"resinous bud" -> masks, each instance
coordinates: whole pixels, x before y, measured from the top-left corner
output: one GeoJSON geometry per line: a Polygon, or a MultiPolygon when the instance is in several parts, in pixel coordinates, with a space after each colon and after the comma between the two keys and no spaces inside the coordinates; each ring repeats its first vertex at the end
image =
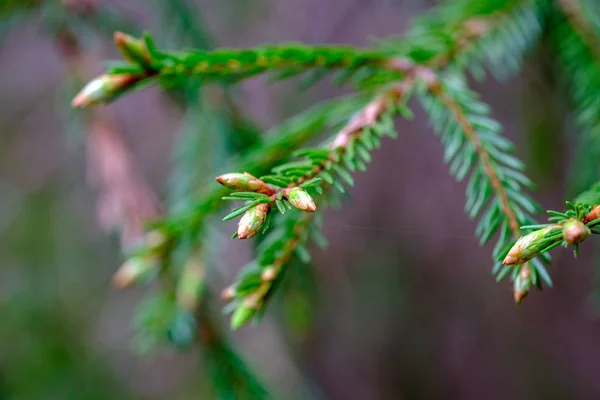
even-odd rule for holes
{"type": "Polygon", "coordinates": [[[264,268],[261,274],[261,279],[264,281],[272,281],[277,277],[278,273],[278,269],[274,266],[269,266],[265,268],[264,268]]]}
{"type": "Polygon", "coordinates": [[[563,239],[569,244],[574,245],[583,242],[591,232],[589,228],[582,222],[575,219],[571,219],[563,224],[563,239]]]}
{"type": "Polygon", "coordinates": [[[225,301],[229,301],[233,300],[236,296],[236,290],[235,286],[232,285],[225,288],[221,293],[221,298],[225,301]]]}
{"type": "Polygon", "coordinates": [[[167,237],[164,232],[158,229],[154,229],[146,233],[144,237],[143,244],[147,248],[150,253],[156,254],[160,254],[167,244],[167,237]]]}
{"type": "Polygon", "coordinates": [[[135,256],[124,262],[114,275],[112,279],[114,286],[120,289],[122,289],[132,285],[141,279],[149,273],[156,269],[156,263],[153,261],[139,256],[135,256]]]}
{"type": "Polygon", "coordinates": [[[531,271],[528,266],[523,266],[520,272],[514,281],[514,291],[514,300],[517,305],[527,296],[532,285],[531,271]]]}
{"type": "Polygon", "coordinates": [[[72,101],[72,106],[75,107],[82,108],[101,103],[105,103],[111,101],[129,87],[138,81],[140,79],[136,75],[125,73],[123,74],[101,75],[88,83],[76,96],[72,101]]]}
{"type": "Polygon", "coordinates": [[[300,210],[307,212],[312,212],[316,211],[316,204],[312,198],[304,189],[297,187],[285,191],[284,194],[288,201],[295,207],[300,210]]]}
{"type": "Polygon", "coordinates": [[[247,173],[229,173],[217,177],[216,179],[219,183],[228,188],[240,191],[259,191],[263,189],[267,185],[259,179],[247,173]]]}
{"type": "Polygon", "coordinates": [[[145,67],[149,67],[151,63],[150,56],[145,42],[142,40],[126,34],[122,32],[115,32],[114,37],[114,43],[121,52],[126,60],[136,63],[140,63],[145,67]]]}
{"type": "Polygon", "coordinates": [[[519,238],[510,250],[503,261],[503,265],[519,265],[528,261],[536,257],[541,252],[544,241],[544,236],[550,231],[557,228],[555,226],[550,226],[535,231],[519,238]]]}
{"type": "Polygon", "coordinates": [[[238,227],[238,239],[248,239],[256,236],[265,222],[270,208],[270,204],[260,204],[255,207],[247,211],[242,217],[239,222],[238,227]]]}

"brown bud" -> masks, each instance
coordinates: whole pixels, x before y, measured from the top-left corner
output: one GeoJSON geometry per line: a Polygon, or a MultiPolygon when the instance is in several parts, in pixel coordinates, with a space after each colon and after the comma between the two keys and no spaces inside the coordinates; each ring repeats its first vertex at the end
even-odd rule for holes
{"type": "Polygon", "coordinates": [[[130,286],[138,281],[148,273],[156,269],[156,263],[152,260],[137,256],[129,259],[124,262],[114,275],[112,280],[115,287],[119,289],[122,289],[130,286]]]}
{"type": "Polygon", "coordinates": [[[532,285],[531,272],[530,266],[526,264],[521,267],[521,270],[518,275],[514,282],[514,300],[517,305],[527,296],[532,285]]]}
{"type": "Polygon", "coordinates": [[[82,108],[101,103],[105,103],[111,101],[128,88],[139,81],[140,77],[132,74],[124,73],[125,74],[102,75],[89,82],[76,96],[72,101],[72,107],[82,108]]]}
{"type": "Polygon", "coordinates": [[[260,204],[255,207],[247,211],[240,220],[238,227],[238,239],[248,239],[256,236],[265,222],[270,208],[270,204],[260,204]]]}
{"type": "Polygon", "coordinates": [[[303,211],[308,212],[312,212],[316,211],[316,205],[314,201],[310,195],[302,188],[297,187],[290,189],[284,189],[284,195],[291,204],[295,207],[303,211]]]}
{"type": "Polygon", "coordinates": [[[225,288],[221,293],[221,298],[225,301],[230,301],[234,299],[236,295],[236,290],[234,286],[233,285],[225,288]]]}
{"type": "Polygon", "coordinates": [[[556,225],[550,226],[537,230],[519,238],[513,246],[503,261],[503,265],[518,265],[526,262],[538,256],[543,249],[543,246],[545,242],[545,235],[552,230],[557,229],[556,225]]]}
{"type": "Polygon", "coordinates": [[[578,220],[574,219],[571,219],[563,224],[563,239],[569,244],[574,245],[583,242],[591,232],[589,228],[585,224],[578,220]]]}
{"type": "Polygon", "coordinates": [[[277,270],[274,266],[270,266],[268,267],[267,267],[262,271],[261,278],[264,281],[273,281],[277,276],[277,270]]]}
{"type": "Polygon", "coordinates": [[[142,40],[126,34],[122,32],[115,32],[114,37],[114,43],[122,53],[125,59],[131,62],[138,63],[147,68],[151,66],[151,59],[145,42],[142,40]]]}
{"type": "Polygon", "coordinates": [[[216,179],[222,185],[234,190],[241,191],[247,191],[263,193],[269,195],[273,193],[273,189],[261,180],[246,172],[244,173],[230,173],[218,176],[216,179]]]}

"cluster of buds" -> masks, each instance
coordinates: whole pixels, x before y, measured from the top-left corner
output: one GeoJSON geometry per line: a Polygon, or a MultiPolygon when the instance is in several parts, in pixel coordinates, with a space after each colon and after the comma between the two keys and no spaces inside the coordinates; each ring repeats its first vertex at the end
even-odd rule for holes
{"type": "Polygon", "coordinates": [[[294,207],[305,212],[316,212],[316,204],[310,195],[302,188],[298,187],[278,189],[269,185],[262,180],[246,172],[243,173],[229,173],[216,177],[216,181],[222,185],[237,192],[250,192],[257,193],[268,196],[267,201],[252,207],[245,212],[238,224],[237,237],[240,239],[248,239],[256,236],[264,225],[266,221],[273,204],[283,197],[294,207]]]}
{"type": "Polygon", "coordinates": [[[144,41],[116,31],[114,41],[116,45],[123,54],[125,59],[141,66],[144,71],[139,73],[128,73],[106,74],[99,76],[88,83],[75,97],[72,101],[72,106],[82,108],[102,103],[110,102],[138,83],[142,80],[154,74],[151,66],[152,62],[148,49],[144,41]]]}
{"type": "Polygon", "coordinates": [[[534,258],[552,246],[556,245],[563,240],[567,244],[575,246],[584,241],[591,233],[591,229],[581,221],[575,218],[571,218],[560,225],[551,225],[535,231],[519,238],[510,250],[503,261],[503,265],[520,265],[534,258]]]}

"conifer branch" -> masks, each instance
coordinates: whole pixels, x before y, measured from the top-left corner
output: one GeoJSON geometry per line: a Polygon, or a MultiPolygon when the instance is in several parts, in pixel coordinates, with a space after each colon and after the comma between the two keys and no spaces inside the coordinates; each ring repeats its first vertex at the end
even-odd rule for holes
{"type": "MultiPolygon", "coordinates": [[[[467,71],[477,78],[483,76],[482,62],[488,64],[495,75],[500,77],[518,72],[527,52],[538,39],[544,25],[544,5],[534,0],[487,1],[467,1],[452,3],[417,21],[405,37],[381,42],[378,48],[368,49],[334,46],[276,45],[243,50],[221,49],[212,51],[196,50],[178,53],[157,50],[149,35],[140,40],[117,32],[114,40],[128,62],[112,66],[105,74],[89,84],[74,100],[75,107],[110,101],[138,86],[158,82],[169,88],[191,78],[203,82],[233,83],[264,73],[276,74],[279,80],[308,72],[311,83],[330,72],[338,71],[337,83],[351,81],[367,100],[346,109],[342,119],[346,122],[333,138],[317,148],[300,149],[294,152],[294,160],[278,165],[286,157],[285,152],[274,157],[268,144],[254,153],[255,159],[243,161],[235,172],[219,176],[217,180],[234,192],[216,189],[197,195],[202,200],[194,207],[174,214],[153,226],[163,235],[158,260],[169,268],[176,248],[189,241],[196,243],[208,216],[222,206],[221,199],[243,202],[224,219],[241,218],[235,236],[245,240],[267,231],[272,218],[275,226],[283,229],[283,236],[273,242],[271,230],[266,237],[267,245],[260,252],[279,254],[267,262],[260,255],[254,265],[240,273],[233,288],[227,291],[236,309],[232,323],[237,328],[264,309],[264,302],[270,296],[292,254],[309,254],[303,250],[317,206],[324,199],[323,191],[332,187],[343,193],[345,183],[352,186],[354,170],[365,170],[373,149],[378,146],[383,135],[395,137],[393,118],[399,114],[409,116],[411,111],[404,106],[413,90],[417,92],[445,148],[445,161],[450,163],[450,171],[459,181],[469,176],[466,210],[471,218],[481,216],[475,232],[484,245],[499,232],[492,256],[496,262],[493,271],[499,280],[510,274],[514,282],[515,300],[519,303],[532,286],[552,285],[541,259],[548,260],[547,251],[533,251],[523,256],[518,252],[529,247],[528,240],[554,245],[557,240],[557,223],[538,235],[521,237],[521,226],[535,226],[533,216],[540,208],[522,189],[534,186],[522,172],[523,164],[512,155],[513,145],[501,135],[501,125],[489,117],[489,110],[467,86],[462,72],[467,71]],[[291,230],[285,227],[293,208],[306,212],[291,230]],[[277,209],[284,217],[272,217],[277,209]],[[272,173],[260,176],[269,169],[272,173]]],[[[579,20],[583,17],[570,0],[558,0],[573,26],[588,37],[589,29],[579,20]]],[[[562,221],[562,239],[576,243],[578,225],[574,228],[562,221]]],[[[334,128],[322,115],[309,136],[334,128]]],[[[282,139],[285,149],[298,149],[305,140],[297,130],[293,145],[282,139]]],[[[589,112],[582,112],[587,120],[591,119],[589,112]]]]}
{"type": "MultiPolygon", "coordinates": [[[[273,233],[266,240],[270,245],[264,247],[258,266],[248,265],[240,274],[237,279],[237,283],[225,289],[222,293],[222,298],[227,301],[235,301],[236,307],[231,319],[231,329],[238,329],[249,321],[266,306],[266,302],[272,295],[274,287],[283,276],[283,270],[295,253],[308,257],[308,253],[305,247],[308,237],[308,230],[313,219],[313,214],[306,214],[298,218],[287,218],[282,224],[283,231],[273,233]]],[[[310,258],[303,260],[308,262],[310,258]]]]}
{"type": "Polygon", "coordinates": [[[544,255],[552,249],[560,245],[566,246],[573,245],[575,256],[578,256],[579,244],[585,241],[590,234],[600,234],[596,228],[600,223],[600,206],[593,206],[585,203],[567,202],[568,210],[564,212],[549,210],[548,224],[538,224],[523,226],[522,230],[533,230],[533,232],[519,238],[506,255],[503,264],[507,265],[518,266],[538,256],[544,255]]]}
{"type": "Polygon", "coordinates": [[[247,174],[236,173],[223,175],[217,178],[218,182],[232,189],[242,190],[224,198],[230,200],[250,200],[246,205],[235,210],[224,219],[233,218],[244,213],[235,236],[241,239],[251,238],[268,227],[268,214],[276,207],[284,215],[281,230],[276,229],[264,239],[268,245],[260,248],[259,258],[241,271],[234,285],[223,290],[223,298],[234,302],[235,309],[231,322],[233,329],[237,329],[264,310],[266,299],[272,296],[274,285],[282,275],[282,270],[295,252],[304,262],[310,261],[310,255],[304,244],[312,235],[319,244],[325,240],[317,229],[309,236],[309,230],[316,207],[314,201],[307,191],[313,189],[322,196],[332,186],[343,192],[343,188],[330,173],[338,174],[348,184],[354,184],[349,170],[357,168],[365,169],[363,162],[355,158],[358,152],[366,163],[370,160],[369,152],[383,135],[394,136],[391,114],[398,108],[397,102],[409,93],[415,78],[411,76],[378,96],[356,113],[331,141],[319,148],[298,150],[295,155],[307,157],[309,163],[294,161],[275,168],[275,174],[266,176],[259,179],[247,174]],[[289,217],[287,211],[293,207],[308,213],[300,217],[289,217]],[[326,189],[320,188],[323,183],[328,184],[326,189]]]}
{"type": "MultiPolygon", "coordinates": [[[[513,147],[512,143],[500,136],[500,125],[488,116],[489,110],[486,105],[480,102],[475,94],[469,91],[462,79],[454,76],[444,78],[430,79],[426,86],[427,94],[422,94],[421,99],[430,116],[435,130],[442,135],[442,141],[446,148],[445,160],[451,163],[451,172],[459,180],[465,178],[469,171],[473,170],[467,190],[467,202],[466,209],[472,218],[479,215],[490,198],[495,198],[488,207],[478,225],[476,231],[483,245],[499,230],[501,234],[494,249],[495,271],[501,280],[512,268],[507,266],[502,269],[500,263],[510,245],[521,236],[520,226],[531,223],[532,219],[531,215],[539,211],[539,206],[527,196],[522,194],[522,186],[531,187],[532,183],[520,172],[524,165],[509,153],[513,147]]],[[[526,295],[528,287],[523,282],[524,277],[529,277],[529,285],[538,283],[537,276],[547,277],[542,265],[536,262],[534,271],[527,263],[512,271],[515,280],[515,299],[518,304],[526,295]]],[[[545,278],[547,285],[552,283],[545,278]]]]}
{"type": "Polygon", "coordinates": [[[235,83],[266,72],[279,72],[275,79],[284,79],[305,73],[309,70],[319,70],[319,79],[322,72],[344,70],[342,82],[354,77],[357,85],[365,87],[372,82],[378,82],[398,78],[394,70],[389,70],[386,66],[389,56],[379,50],[354,48],[347,46],[309,46],[297,44],[286,44],[249,49],[220,49],[211,51],[199,50],[188,52],[166,52],[157,50],[152,38],[148,35],[141,40],[117,31],[114,38],[115,44],[122,52],[126,62],[116,63],[102,75],[89,83],[73,100],[72,105],[76,107],[87,107],[95,104],[109,102],[134,88],[154,83],[158,80],[167,86],[181,84],[182,79],[195,78],[204,83],[216,82],[235,83]]]}

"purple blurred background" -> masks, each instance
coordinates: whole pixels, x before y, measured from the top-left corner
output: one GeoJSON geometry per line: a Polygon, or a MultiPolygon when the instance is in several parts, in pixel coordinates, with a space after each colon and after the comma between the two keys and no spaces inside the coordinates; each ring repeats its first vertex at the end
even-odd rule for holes
{"type": "MultiPolygon", "coordinates": [[[[327,250],[313,249],[318,298],[311,312],[315,320],[297,336],[281,328],[280,313],[270,310],[260,325],[248,327],[232,335],[246,358],[278,398],[377,399],[591,399],[600,398],[600,327],[595,284],[596,257],[587,243],[576,261],[568,250],[556,249],[550,270],[556,287],[531,294],[519,308],[514,306],[509,282],[496,283],[491,273],[490,247],[479,248],[474,236],[475,224],[463,213],[465,184],[454,182],[442,160],[442,147],[415,102],[416,119],[396,122],[400,138],[383,142],[367,172],[358,174],[348,202],[340,211],[326,210],[325,233],[331,244],[327,250]]],[[[131,350],[131,317],[146,288],[114,291],[109,280],[121,261],[118,239],[105,235],[96,222],[96,191],[87,184],[84,126],[75,122],[67,104],[76,89],[65,84],[66,64],[51,35],[42,29],[43,15],[13,25],[0,45],[0,353],[0,399],[103,399],[189,399],[203,385],[194,355],[165,350],[151,356],[138,356],[131,350]]],[[[411,18],[432,6],[431,2],[414,0],[248,1],[197,1],[212,34],[219,45],[235,47],[286,41],[367,45],[370,39],[403,32],[411,18]]],[[[568,193],[570,150],[567,140],[576,133],[542,50],[533,54],[521,77],[502,84],[491,80],[475,86],[516,145],[539,189],[535,196],[545,208],[560,209],[568,193]]],[[[184,116],[153,88],[131,94],[106,108],[126,140],[145,177],[161,197],[165,195],[171,166],[172,144],[184,116]]],[[[243,83],[238,104],[264,128],[269,128],[296,111],[339,92],[326,84],[299,96],[292,84],[267,85],[262,78],[243,83]]],[[[152,32],[160,22],[149,1],[106,2],[152,32]]],[[[101,59],[117,57],[109,38],[83,37],[84,50],[99,73],[101,59]]],[[[232,241],[223,260],[223,277],[230,279],[249,256],[249,246],[232,241]]]]}

